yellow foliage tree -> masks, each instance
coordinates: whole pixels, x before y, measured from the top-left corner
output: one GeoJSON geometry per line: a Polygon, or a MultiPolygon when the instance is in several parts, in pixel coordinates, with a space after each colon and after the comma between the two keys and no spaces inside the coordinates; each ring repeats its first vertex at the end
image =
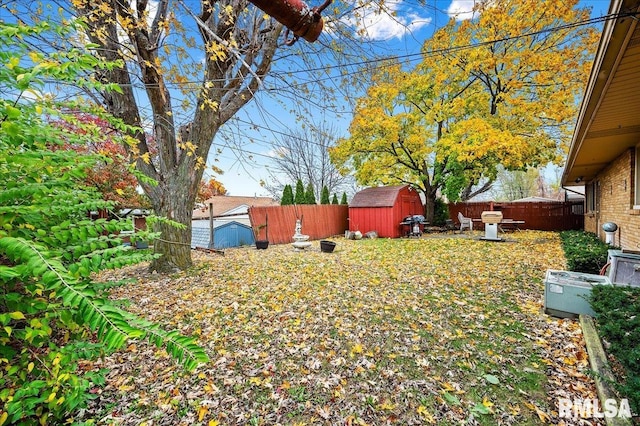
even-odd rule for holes
{"type": "Polygon", "coordinates": [[[436,197],[440,191],[452,201],[467,199],[490,188],[500,164],[508,170],[516,170],[560,160],[566,151],[578,104],[578,96],[582,93],[598,35],[595,29],[588,25],[589,10],[576,8],[577,0],[501,0],[493,2],[477,2],[474,20],[459,22],[452,20],[423,45],[423,61],[411,71],[404,71],[400,64],[382,64],[365,97],[358,100],[348,139],[341,139],[331,153],[332,160],[344,170],[353,169],[359,183],[365,185],[408,183],[426,195],[425,217],[432,221],[436,197]]]}

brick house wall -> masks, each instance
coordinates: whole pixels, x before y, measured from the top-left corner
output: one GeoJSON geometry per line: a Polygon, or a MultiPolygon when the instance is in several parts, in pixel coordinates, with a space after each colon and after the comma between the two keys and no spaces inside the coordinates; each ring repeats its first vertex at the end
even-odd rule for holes
{"type": "Polygon", "coordinates": [[[587,191],[585,222],[585,231],[596,233],[601,239],[605,240],[605,235],[601,225],[606,222],[614,222],[619,226],[614,243],[624,249],[640,250],[640,210],[634,210],[634,184],[635,150],[631,149],[626,151],[616,159],[587,185],[587,191]],[[592,201],[594,184],[596,196],[594,211],[592,201]]]}

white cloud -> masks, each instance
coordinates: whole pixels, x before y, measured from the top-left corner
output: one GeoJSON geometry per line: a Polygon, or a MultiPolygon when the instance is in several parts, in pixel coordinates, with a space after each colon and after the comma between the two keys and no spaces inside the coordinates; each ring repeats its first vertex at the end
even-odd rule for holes
{"type": "Polygon", "coordinates": [[[447,10],[447,14],[452,17],[459,21],[471,19],[475,17],[473,10],[474,6],[477,2],[477,0],[453,0],[447,10]]]}
{"type": "MultiPolygon", "coordinates": [[[[159,1],[155,0],[150,0],[147,5],[146,24],[147,29],[150,31],[153,24],[153,21],[158,11],[159,1]]],[[[128,43],[128,37],[126,32],[119,24],[117,30],[119,42],[123,44],[128,43]]],[[[137,2],[133,0],[130,0],[129,3],[130,8],[133,12],[133,16],[137,16],[137,2]]]]}
{"type": "Polygon", "coordinates": [[[286,156],[290,154],[289,150],[283,147],[276,147],[268,151],[264,154],[272,158],[281,158],[286,156]]]}
{"type": "Polygon", "coordinates": [[[30,88],[22,92],[21,93],[21,97],[24,99],[31,101],[39,101],[44,100],[45,96],[51,98],[51,93],[47,93],[47,94],[44,93],[39,90],[30,88]]]}
{"type": "Polygon", "coordinates": [[[429,24],[432,19],[410,10],[401,8],[402,1],[387,1],[385,4],[385,10],[380,10],[376,4],[372,4],[362,9],[358,10],[359,15],[346,18],[346,22],[360,33],[364,33],[366,38],[373,40],[389,40],[395,38],[400,39],[408,33],[416,31],[429,24]]]}

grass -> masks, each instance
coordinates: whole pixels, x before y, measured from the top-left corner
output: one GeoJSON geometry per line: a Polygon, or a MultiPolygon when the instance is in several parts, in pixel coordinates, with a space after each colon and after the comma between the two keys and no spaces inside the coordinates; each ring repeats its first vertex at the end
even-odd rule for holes
{"type": "Polygon", "coordinates": [[[197,335],[213,361],[168,383],[165,375],[178,369],[167,359],[150,356],[154,349],[139,343],[139,350],[115,354],[96,366],[115,368],[102,395],[86,413],[113,424],[138,424],[161,410],[165,420],[175,424],[196,422],[215,424],[458,424],[462,423],[535,425],[558,418],[553,399],[560,395],[587,398],[594,396],[580,335],[574,321],[551,319],[542,314],[543,277],[546,269],[564,269],[564,259],[557,234],[526,231],[509,234],[507,242],[495,243],[452,235],[444,238],[353,240],[338,239],[335,253],[321,253],[317,244],[310,250],[298,253],[290,245],[270,246],[268,250],[246,248],[227,250],[225,257],[195,253],[196,268],[171,278],[146,274],[141,268],[116,271],[112,279],[138,275],[139,283],[113,289],[113,297],[131,299],[130,309],[188,333],[197,335]],[[145,407],[132,416],[110,415],[104,405],[115,400],[124,406],[134,403],[134,394],[151,395],[156,407],[145,407]],[[127,374],[127,363],[140,368],[134,388],[124,392],[117,389],[121,374],[127,374]],[[567,373],[573,382],[581,382],[581,386],[565,386],[567,373]],[[208,403],[206,413],[198,410],[202,403],[208,403]]]}

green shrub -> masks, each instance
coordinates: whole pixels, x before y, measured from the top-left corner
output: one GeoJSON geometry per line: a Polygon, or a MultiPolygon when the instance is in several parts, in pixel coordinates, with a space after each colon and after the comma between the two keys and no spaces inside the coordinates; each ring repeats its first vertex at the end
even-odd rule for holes
{"type": "Polygon", "coordinates": [[[447,219],[450,219],[450,215],[449,211],[448,204],[438,197],[435,201],[434,212],[434,226],[443,226],[446,222],[447,219]]]}
{"type": "MultiPolygon", "coordinates": [[[[77,123],[74,115],[66,112],[83,111],[102,114],[99,110],[87,110],[86,105],[58,104],[45,99],[22,96],[26,92],[43,94],[46,82],[65,80],[77,86],[94,84],[81,76],[96,68],[122,65],[102,63],[88,52],[74,49],[47,55],[30,50],[25,40],[34,35],[46,37],[49,30],[46,22],[35,28],[0,23],[0,175],[4,188],[0,193],[0,424],[61,424],[73,421],[74,413],[85,405],[92,394],[87,390],[104,382],[100,373],[80,368],[81,362],[116,350],[129,339],[143,337],[165,348],[189,369],[207,360],[205,353],[190,339],[133,316],[111,303],[106,294],[108,286],[93,282],[96,272],[152,259],[152,254],[125,246],[119,235],[121,231],[131,229],[131,221],[90,220],[87,213],[112,208],[112,204],[103,200],[94,188],[84,187],[85,171],[95,165],[96,161],[110,161],[104,157],[81,155],[73,151],[53,149],[66,143],[87,143],[100,132],[93,125],[77,123]],[[72,123],[76,126],[51,125],[53,121],[72,123]]],[[[56,32],[70,36],[81,30],[76,22],[65,29],[55,28],[56,32]]],[[[122,123],[102,115],[117,129],[122,123]]]]}
{"type": "Polygon", "coordinates": [[[304,185],[301,179],[298,179],[296,183],[295,191],[294,196],[294,204],[299,205],[307,204],[306,203],[306,198],[304,185]]]}
{"type": "Polygon", "coordinates": [[[316,199],[312,183],[308,183],[305,190],[304,198],[305,202],[303,203],[310,205],[315,205],[316,203],[316,199]]]}
{"type": "Polygon", "coordinates": [[[608,251],[611,247],[601,240],[593,233],[571,230],[573,231],[564,231],[560,233],[560,237],[567,262],[567,269],[573,271],[581,272],[585,273],[598,274],[602,268],[606,265],[608,251]]]}
{"type": "Polygon", "coordinates": [[[292,186],[288,184],[284,186],[282,198],[281,201],[281,205],[293,205],[294,203],[293,191],[292,186]]]}
{"type": "Polygon", "coordinates": [[[331,203],[329,193],[329,191],[326,185],[322,188],[320,204],[322,204],[327,205],[331,203]]]}
{"type": "Polygon", "coordinates": [[[616,384],[622,396],[628,398],[632,409],[636,413],[640,413],[640,287],[617,286],[594,286],[591,295],[590,303],[597,315],[597,326],[599,335],[610,344],[607,350],[625,369],[626,377],[616,384]]]}

